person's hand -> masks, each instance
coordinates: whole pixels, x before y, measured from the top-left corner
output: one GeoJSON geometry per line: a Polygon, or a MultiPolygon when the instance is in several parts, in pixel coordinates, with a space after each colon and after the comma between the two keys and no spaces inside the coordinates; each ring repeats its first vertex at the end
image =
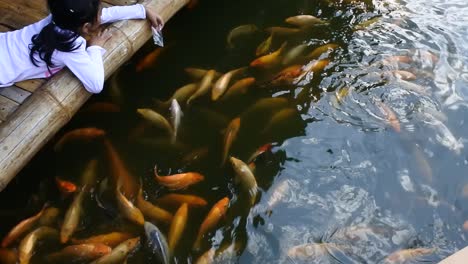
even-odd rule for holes
{"type": "Polygon", "coordinates": [[[147,18],[151,23],[154,28],[158,30],[162,30],[164,23],[163,19],[161,18],[153,8],[146,6],[145,8],[146,12],[146,16],[147,18]]]}
{"type": "Polygon", "coordinates": [[[103,47],[103,46],[112,36],[108,29],[103,29],[105,30],[99,30],[96,34],[92,36],[88,43],[89,43],[89,46],[98,46],[103,47]]]}

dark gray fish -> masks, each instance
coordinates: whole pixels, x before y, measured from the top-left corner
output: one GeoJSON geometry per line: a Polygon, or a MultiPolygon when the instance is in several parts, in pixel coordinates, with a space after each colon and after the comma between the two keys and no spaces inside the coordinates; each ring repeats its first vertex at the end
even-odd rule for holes
{"type": "Polygon", "coordinates": [[[168,244],[166,239],[162,232],[154,225],[149,222],[145,222],[144,225],[145,232],[147,239],[147,244],[153,255],[156,256],[161,263],[168,264],[170,263],[170,257],[168,244]]]}

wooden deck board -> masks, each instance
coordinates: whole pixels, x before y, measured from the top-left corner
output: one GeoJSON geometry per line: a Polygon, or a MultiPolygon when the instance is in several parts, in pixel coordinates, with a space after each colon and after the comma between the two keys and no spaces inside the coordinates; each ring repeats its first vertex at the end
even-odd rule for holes
{"type": "Polygon", "coordinates": [[[30,24],[34,23],[40,20],[48,14],[42,10],[38,10],[18,5],[17,1],[0,0],[0,24],[6,25],[13,28],[18,29],[30,24]]]}
{"type": "Polygon", "coordinates": [[[31,95],[31,92],[27,91],[15,86],[11,86],[11,87],[0,88],[0,95],[1,95],[19,104],[23,103],[23,101],[31,95]]]}
{"type": "MultiPolygon", "coordinates": [[[[4,96],[0,95],[0,120],[2,120],[4,121],[16,110],[19,105],[19,104],[4,96]]],[[[0,88],[1,89],[7,89],[5,88],[0,88]]]]}
{"type": "Polygon", "coordinates": [[[16,86],[21,88],[32,93],[35,91],[45,83],[46,83],[47,80],[45,79],[31,79],[33,80],[28,80],[20,82],[15,84],[16,86]]]}

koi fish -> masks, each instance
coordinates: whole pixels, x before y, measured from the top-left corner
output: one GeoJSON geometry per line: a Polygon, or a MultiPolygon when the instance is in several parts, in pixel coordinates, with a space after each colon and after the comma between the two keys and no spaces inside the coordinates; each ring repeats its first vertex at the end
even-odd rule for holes
{"type": "Polygon", "coordinates": [[[122,263],[131,252],[139,245],[140,239],[141,238],[137,237],[125,241],[112,250],[109,254],[105,255],[98,259],[90,263],[91,264],[101,264],[118,263],[122,263]]]}
{"type": "Polygon", "coordinates": [[[173,220],[173,215],[165,210],[158,207],[147,201],[143,198],[142,188],[140,186],[139,196],[138,194],[136,204],[138,208],[146,218],[160,222],[162,222],[168,224],[173,220]]]}
{"type": "Polygon", "coordinates": [[[273,39],[274,34],[272,33],[266,40],[259,44],[259,45],[256,50],[256,57],[266,55],[270,50],[272,45],[273,39]]]}
{"type": "Polygon", "coordinates": [[[341,251],[337,245],[333,243],[309,243],[290,248],[287,253],[288,257],[295,259],[307,260],[310,259],[319,259],[329,255],[334,255],[330,251],[335,250],[341,251]]]}
{"type": "Polygon", "coordinates": [[[49,208],[45,208],[38,222],[39,226],[53,226],[57,221],[60,211],[58,208],[52,207],[47,207],[49,208]]]}
{"type": "Polygon", "coordinates": [[[295,28],[281,27],[275,26],[277,27],[270,27],[265,29],[265,31],[271,34],[275,34],[275,36],[282,37],[293,37],[300,33],[301,31],[302,30],[295,28]]]}
{"type": "Polygon", "coordinates": [[[82,128],[73,130],[68,132],[61,137],[56,144],[55,143],[54,149],[56,152],[60,151],[63,147],[64,145],[71,141],[79,140],[86,141],[91,141],[100,138],[102,138],[106,133],[104,130],[92,127],[88,127],[90,128],[82,128]]]}
{"type": "Polygon", "coordinates": [[[173,129],[168,120],[160,114],[148,108],[139,108],[141,109],[137,109],[137,111],[144,119],[148,121],[152,124],[166,131],[169,135],[173,135],[173,129]]]}
{"type": "Polygon", "coordinates": [[[281,201],[286,195],[290,187],[289,183],[287,180],[283,180],[283,181],[276,185],[267,201],[267,210],[266,214],[271,215],[273,207],[275,207],[277,203],[281,201]]]}
{"type": "Polygon", "coordinates": [[[230,87],[228,89],[224,95],[222,100],[226,100],[233,97],[247,93],[249,87],[250,87],[254,84],[255,84],[256,79],[252,77],[248,77],[237,81],[230,87]]]}
{"type": "Polygon", "coordinates": [[[45,258],[50,262],[56,262],[62,260],[69,259],[71,258],[75,260],[86,261],[91,261],[95,259],[99,258],[110,253],[113,250],[109,246],[102,244],[81,244],[79,245],[72,245],[66,247],[60,251],[55,253],[50,254],[45,258]]]}
{"type": "Polygon", "coordinates": [[[198,84],[194,83],[190,83],[183,86],[176,90],[172,96],[166,101],[160,101],[155,99],[153,100],[156,105],[157,105],[158,109],[166,109],[170,106],[172,101],[176,100],[181,104],[185,104],[189,97],[197,90],[198,86],[198,84]]]}
{"type": "Polygon", "coordinates": [[[255,177],[250,169],[247,164],[240,160],[234,157],[230,157],[230,161],[236,174],[235,182],[241,185],[242,190],[248,194],[249,194],[250,202],[253,205],[255,202],[258,190],[258,186],[255,177]]]}
{"type": "Polygon", "coordinates": [[[315,49],[310,53],[306,56],[309,59],[316,59],[320,58],[323,54],[331,52],[335,50],[340,47],[336,44],[331,43],[319,47],[315,49]]]}
{"type": "Polygon", "coordinates": [[[413,249],[405,249],[399,250],[391,254],[383,260],[383,263],[405,263],[409,261],[414,260],[421,257],[425,255],[433,254],[436,250],[433,248],[415,248],[413,249]]]}
{"type": "Polygon", "coordinates": [[[326,25],[330,23],[328,22],[318,18],[311,15],[299,15],[295,16],[286,18],[285,22],[292,25],[300,27],[309,27],[317,25],[326,25]]]}
{"type": "Polygon", "coordinates": [[[246,25],[242,25],[235,28],[230,31],[227,36],[227,42],[228,48],[232,48],[231,49],[235,47],[233,41],[234,43],[234,40],[242,36],[249,35],[258,32],[258,28],[256,25],[252,24],[248,24],[246,25]]]}
{"type": "Polygon", "coordinates": [[[188,206],[185,202],[177,211],[171,224],[168,237],[169,239],[169,248],[170,252],[174,252],[175,249],[180,238],[184,231],[187,222],[188,214],[188,206]]]}
{"type": "Polygon", "coordinates": [[[189,9],[193,9],[198,5],[199,1],[200,0],[191,0],[187,3],[186,7],[189,9]]]}
{"type": "Polygon", "coordinates": [[[241,125],[241,119],[238,117],[232,120],[228,126],[226,130],[224,138],[222,162],[221,165],[224,165],[227,159],[230,150],[233,143],[236,139],[241,125]]]}
{"type": "Polygon", "coordinates": [[[203,254],[196,260],[195,264],[210,264],[214,262],[215,252],[216,254],[216,250],[215,248],[211,248],[203,254]]]}
{"type": "Polygon", "coordinates": [[[229,198],[225,197],[216,203],[209,212],[202,223],[198,233],[197,236],[196,240],[193,247],[194,250],[199,250],[201,245],[201,241],[204,235],[208,232],[215,228],[221,219],[225,214],[227,210],[229,202],[229,198]]]}
{"type": "Polygon", "coordinates": [[[288,65],[294,63],[299,60],[299,59],[304,52],[308,47],[308,45],[306,44],[300,44],[287,51],[285,54],[283,58],[282,63],[284,65],[288,65]]]}
{"type": "Polygon", "coordinates": [[[215,101],[221,97],[224,93],[228,87],[229,84],[232,78],[233,78],[237,75],[243,73],[247,68],[248,67],[243,67],[241,68],[232,70],[226,73],[219,78],[214,85],[212,89],[212,95],[211,97],[213,101],[215,101]]]}
{"type": "Polygon", "coordinates": [[[52,239],[58,238],[59,234],[57,230],[49,227],[39,227],[27,235],[21,242],[18,248],[19,256],[19,264],[27,264],[30,262],[31,258],[34,253],[34,249],[38,241],[47,238],[54,238],[52,239]]]}
{"type": "Polygon", "coordinates": [[[169,249],[166,238],[160,230],[154,225],[148,222],[145,222],[144,226],[146,237],[147,237],[148,245],[153,255],[157,257],[160,263],[166,264],[170,264],[170,254],[169,249]]]}
{"type": "Polygon", "coordinates": [[[384,72],[383,75],[384,76],[388,78],[391,77],[395,77],[399,79],[407,81],[410,80],[415,80],[417,79],[416,75],[408,71],[400,70],[393,70],[395,71],[384,72]]]}
{"type": "Polygon", "coordinates": [[[136,68],[136,72],[140,72],[154,65],[156,61],[160,56],[163,53],[161,52],[165,49],[160,48],[156,48],[155,50],[151,52],[147,55],[141,60],[137,63],[136,68]]]}
{"type": "Polygon", "coordinates": [[[159,176],[157,172],[157,166],[155,166],[154,171],[156,181],[160,184],[166,187],[171,190],[180,190],[185,189],[191,185],[192,185],[204,180],[204,176],[202,174],[194,172],[190,172],[171,175],[165,176],[159,176]]]}
{"type": "Polygon", "coordinates": [[[288,85],[293,83],[296,78],[300,76],[303,72],[302,67],[302,65],[293,65],[284,69],[273,77],[272,81],[269,83],[272,85],[288,85]]]}
{"type": "Polygon", "coordinates": [[[55,177],[55,180],[58,188],[61,194],[67,195],[73,193],[77,190],[77,186],[73,183],[69,181],[63,180],[58,177],[55,177]]]}
{"type": "Polygon", "coordinates": [[[273,146],[271,143],[269,143],[260,147],[247,159],[247,163],[250,163],[254,161],[257,157],[266,152],[271,150],[273,146]]]}
{"type": "Polygon", "coordinates": [[[97,166],[98,164],[96,159],[92,159],[94,160],[89,161],[85,168],[84,172],[82,173],[81,180],[81,185],[83,186],[83,190],[84,192],[88,192],[96,183],[97,173],[97,166]]]}
{"type": "Polygon", "coordinates": [[[228,124],[230,120],[223,114],[212,110],[208,108],[197,108],[193,110],[198,119],[202,120],[203,122],[204,123],[209,125],[215,128],[225,128],[228,124]]]}
{"type": "Polygon", "coordinates": [[[16,251],[16,250],[4,248],[0,248],[0,262],[4,264],[14,264],[18,263],[18,255],[16,251]]]}
{"type": "Polygon", "coordinates": [[[178,206],[185,203],[190,207],[203,207],[207,205],[207,201],[204,199],[200,197],[192,195],[178,194],[171,193],[157,199],[155,203],[173,207],[178,206]]]}
{"type": "Polygon", "coordinates": [[[263,134],[269,131],[275,131],[293,117],[297,114],[297,113],[296,109],[288,108],[286,108],[281,110],[274,114],[265,126],[261,133],[263,134]]]}
{"type": "Polygon", "coordinates": [[[171,140],[173,144],[175,142],[177,138],[178,132],[181,122],[183,115],[184,115],[179,104],[178,103],[176,99],[173,99],[171,105],[170,112],[171,110],[171,120],[173,131],[173,135],[171,140]]]}
{"type": "Polygon", "coordinates": [[[254,115],[257,116],[262,116],[267,115],[271,112],[277,109],[280,109],[286,107],[289,103],[288,99],[281,97],[275,97],[271,98],[264,98],[260,99],[252,105],[245,110],[242,114],[242,118],[254,115]]]}
{"type": "Polygon", "coordinates": [[[216,71],[214,70],[209,70],[200,82],[199,88],[193,93],[187,101],[187,104],[190,105],[193,100],[208,93],[213,81],[214,81],[216,71]]]}
{"type": "Polygon", "coordinates": [[[380,110],[381,110],[382,114],[384,114],[387,121],[393,129],[397,132],[401,132],[401,128],[399,120],[397,116],[393,110],[388,106],[382,102],[378,101],[376,101],[378,105],[380,110]]]}
{"type": "Polygon", "coordinates": [[[281,62],[281,58],[280,56],[285,48],[287,44],[285,41],[279,49],[272,53],[258,58],[251,62],[250,65],[252,67],[268,69],[276,66],[281,62]]]}
{"type": "MultiPolygon", "coordinates": [[[[199,80],[203,78],[207,73],[210,70],[197,68],[189,67],[187,68],[184,69],[184,70],[189,76],[190,77],[195,80],[199,80]]],[[[217,78],[221,76],[221,73],[217,72],[215,72],[215,78],[217,78]]]]}
{"type": "Polygon", "coordinates": [[[122,181],[122,187],[124,195],[132,199],[135,197],[138,191],[138,186],[133,177],[125,166],[122,160],[118,154],[116,150],[109,140],[104,140],[104,144],[107,150],[107,155],[109,162],[111,166],[111,174],[116,182],[122,181]]]}
{"type": "Polygon", "coordinates": [[[325,59],[321,60],[318,60],[312,61],[303,68],[303,72],[296,80],[297,82],[303,79],[304,79],[304,77],[312,73],[313,75],[318,74],[321,72],[329,65],[330,61],[331,60],[325,59]]]}
{"type": "Polygon", "coordinates": [[[17,240],[36,225],[44,212],[45,208],[44,208],[36,214],[22,221],[15,226],[10,231],[3,239],[1,245],[3,247],[9,247],[13,242],[17,240]]]}
{"type": "Polygon", "coordinates": [[[363,30],[364,30],[373,24],[379,21],[380,21],[381,17],[375,17],[373,18],[358,24],[354,27],[354,31],[363,30]]]}
{"type": "Polygon", "coordinates": [[[132,236],[131,234],[122,232],[110,232],[112,233],[98,235],[94,236],[84,239],[73,239],[72,237],[71,242],[74,244],[102,244],[108,246],[112,248],[125,241],[131,238],[132,236]]]}
{"type": "Polygon", "coordinates": [[[144,225],[144,217],[141,211],[131,202],[124,196],[120,190],[120,188],[122,185],[120,181],[117,184],[115,193],[116,193],[117,204],[121,213],[122,213],[125,218],[134,223],[138,225],[144,225]]]}
{"type": "Polygon", "coordinates": [[[78,226],[80,220],[80,216],[82,212],[82,204],[84,197],[85,191],[79,191],[75,196],[72,203],[68,209],[65,215],[64,219],[60,233],[60,241],[63,243],[67,243],[69,239],[73,234],[78,226]]]}

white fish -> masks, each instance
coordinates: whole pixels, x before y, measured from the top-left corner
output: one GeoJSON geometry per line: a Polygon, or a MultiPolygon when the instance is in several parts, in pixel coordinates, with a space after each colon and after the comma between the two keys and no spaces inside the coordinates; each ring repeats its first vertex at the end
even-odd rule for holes
{"type": "Polygon", "coordinates": [[[171,121],[173,128],[172,144],[173,142],[174,144],[177,138],[178,130],[181,123],[181,120],[184,114],[183,113],[179,104],[176,99],[173,99],[171,103],[170,112],[171,110],[171,121]]]}
{"type": "Polygon", "coordinates": [[[452,132],[440,121],[436,119],[433,119],[430,123],[432,124],[438,133],[436,136],[436,140],[444,146],[453,151],[457,154],[460,154],[462,149],[464,148],[464,146],[460,139],[456,139],[452,132]]]}

